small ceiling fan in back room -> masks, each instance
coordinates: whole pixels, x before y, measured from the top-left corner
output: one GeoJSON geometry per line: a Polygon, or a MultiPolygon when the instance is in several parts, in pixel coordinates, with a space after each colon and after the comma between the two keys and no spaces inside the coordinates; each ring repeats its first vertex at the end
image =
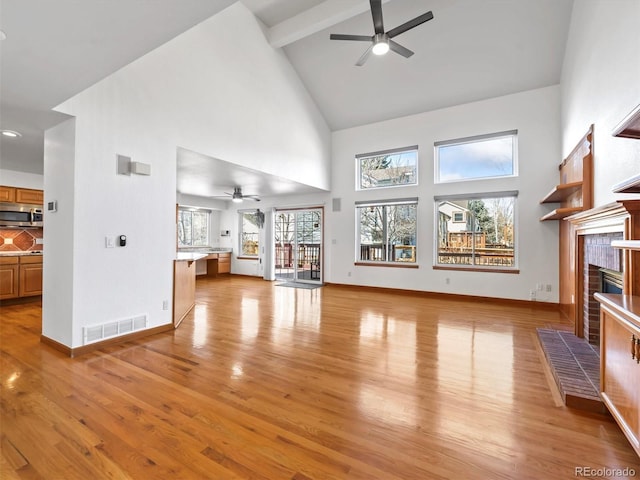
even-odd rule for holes
{"type": "Polygon", "coordinates": [[[386,53],[390,50],[407,58],[415,53],[391,39],[401,34],[434,18],[432,12],[430,11],[404,23],[386,32],[384,30],[381,0],[370,0],[370,4],[374,27],[374,36],[343,34],[330,34],[330,40],[341,40],[370,42],[371,44],[357,62],[356,65],[361,67],[367,60],[372,52],[377,55],[382,55],[386,53]]]}
{"type": "Polygon", "coordinates": [[[241,187],[235,186],[233,193],[224,192],[226,195],[210,197],[213,198],[218,198],[231,199],[233,202],[238,203],[242,202],[244,199],[256,201],[260,201],[260,198],[256,195],[243,195],[241,187]]]}

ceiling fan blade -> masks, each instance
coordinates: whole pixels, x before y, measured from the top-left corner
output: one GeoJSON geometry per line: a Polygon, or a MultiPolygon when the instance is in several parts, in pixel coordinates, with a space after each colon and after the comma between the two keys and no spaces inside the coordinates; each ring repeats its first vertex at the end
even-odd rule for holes
{"type": "Polygon", "coordinates": [[[369,57],[373,49],[374,44],[372,43],[369,47],[355,64],[357,66],[363,66],[369,57]]]}
{"type": "Polygon", "coordinates": [[[381,0],[370,0],[371,11],[374,25],[374,30],[376,34],[380,34],[384,33],[383,19],[382,14],[382,7],[381,0]]]}
{"type": "Polygon", "coordinates": [[[253,200],[258,202],[262,200],[258,197],[254,195],[245,195],[244,194],[243,199],[253,200]]]}
{"type": "Polygon", "coordinates": [[[361,35],[339,34],[330,34],[330,39],[333,40],[341,40],[364,41],[372,41],[372,37],[371,36],[361,35]]]}
{"type": "Polygon", "coordinates": [[[433,13],[430,11],[417,17],[387,32],[388,37],[392,38],[434,18],[433,13]]]}
{"type": "Polygon", "coordinates": [[[406,58],[411,57],[414,53],[414,52],[404,47],[396,42],[392,40],[389,40],[389,46],[390,50],[394,51],[394,52],[399,54],[406,58]]]}

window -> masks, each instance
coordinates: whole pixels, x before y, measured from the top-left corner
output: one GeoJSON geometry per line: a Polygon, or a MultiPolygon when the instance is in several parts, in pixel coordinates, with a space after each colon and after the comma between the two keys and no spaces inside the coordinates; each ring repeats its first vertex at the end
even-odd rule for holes
{"type": "Polygon", "coordinates": [[[467,197],[457,196],[436,198],[437,217],[437,264],[442,265],[478,267],[516,267],[515,259],[514,218],[517,192],[505,192],[498,194],[487,194],[467,197]],[[461,209],[467,221],[458,222],[454,219],[461,209]]]}
{"type": "Polygon", "coordinates": [[[414,146],[401,149],[384,151],[359,155],[356,156],[357,166],[357,178],[358,180],[357,189],[361,190],[366,189],[417,184],[417,146],[414,146]]]}
{"type": "Polygon", "coordinates": [[[257,257],[259,253],[259,228],[261,217],[259,211],[253,210],[251,211],[243,211],[239,212],[240,216],[240,256],[251,257],[257,257]]]}
{"type": "Polygon", "coordinates": [[[178,212],[178,247],[201,247],[210,246],[209,237],[209,229],[211,210],[187,207],[179,207],[178,212]]]}
{"type": "Polygon", "coordinates": [[[460,223],[460,222],[464,222],[464,212],[453,212],[453,222],[460,223]]]}
{"type": "Polygon", "coordinates": [[[359,227],[358,238],[358,261],[367,262],[394,263],[416,263],[417,199],[407,199],[408,200],[361,204],[356,207],[359,227]]]}
{"type": "Polygon", "coordinates": [[[442,183],[485,178],[517,176],[517,130],[439,142],[435,142],[435,163],[436,167],[435,178],[436,183],[442,183]]]}

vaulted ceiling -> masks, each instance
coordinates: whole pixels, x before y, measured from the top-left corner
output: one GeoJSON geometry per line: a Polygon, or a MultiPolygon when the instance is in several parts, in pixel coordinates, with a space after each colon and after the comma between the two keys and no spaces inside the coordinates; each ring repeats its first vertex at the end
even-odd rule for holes
{"type": "MultiPolygon", "coordinates": [[[[416,53],[410,59],[391,53],[381,57],[371,57],[363,67],[354,65],[367,46],[364,42],[329,41],[329,33],[373,35],[373,25],[368,0],[242,0],[265,25],[265,33],[274,47],[283,48],[332,130],[336,130],[559,83],[573,0],[383,0],[384,23],[387,30],[429,10],[433,12],[434,19],[395,38],[398,42],[416,53]]],[[[0,168],[42,174],[43,131],[64,119],[63,115],[50,111],[53,107],[172,38],[232,4],[233,0],[129,0],[125,2],[97,0],[0,0],[0,28],[7,36],[0,43],[0,128],[18,131],[23,135],[18,139],[0,138],[0,168]]],[[[233,165],[218,161],[218,168],[229,168],[228,176],[233,177],[233,165]]]]}

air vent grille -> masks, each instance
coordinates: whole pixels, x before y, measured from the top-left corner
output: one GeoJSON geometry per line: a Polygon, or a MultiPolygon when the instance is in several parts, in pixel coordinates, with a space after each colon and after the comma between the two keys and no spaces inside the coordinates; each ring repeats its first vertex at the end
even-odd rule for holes
{"type": "Polygon", "coordinates": [[[132,317],[108,322],[101,324],[83,327],[83,344],[85,345],[110,338],[128,334],[140,330],[147,328],[148,322],[148,317],[145,313],[132,317]]]}

